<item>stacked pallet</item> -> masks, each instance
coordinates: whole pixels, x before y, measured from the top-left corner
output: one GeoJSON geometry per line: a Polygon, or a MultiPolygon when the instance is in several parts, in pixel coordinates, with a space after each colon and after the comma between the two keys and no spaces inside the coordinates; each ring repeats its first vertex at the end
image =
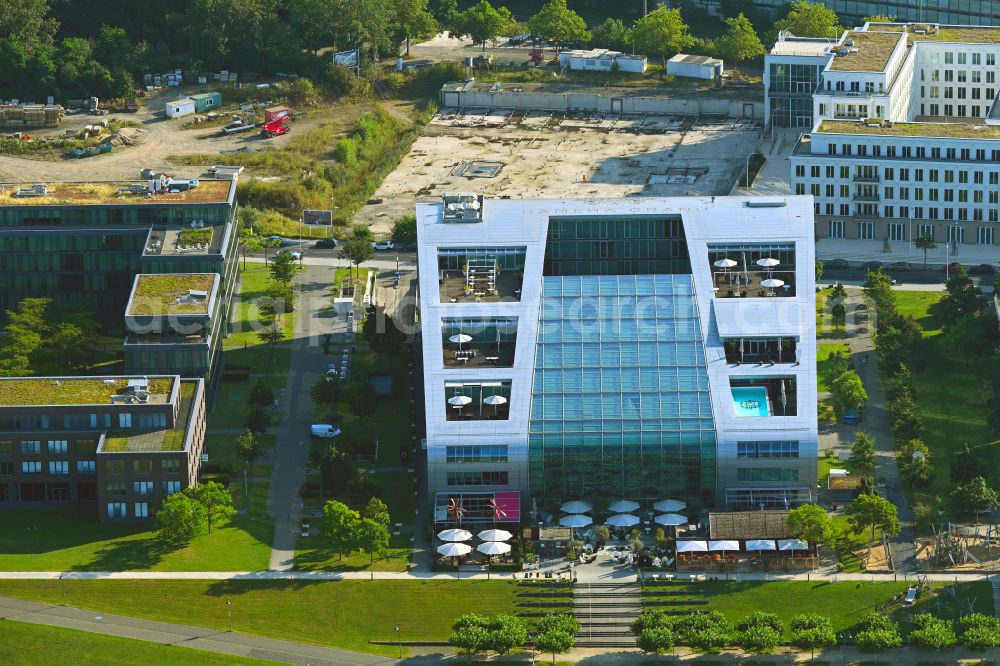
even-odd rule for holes
{"type": "Polygon", "coordinates": [[[15,105],[0,105],[0,128],[7,129],[25,129],[49,127],[57,127],[64,117],[64,110],[62,106],[58,105],[23,104],[15,105]]]}

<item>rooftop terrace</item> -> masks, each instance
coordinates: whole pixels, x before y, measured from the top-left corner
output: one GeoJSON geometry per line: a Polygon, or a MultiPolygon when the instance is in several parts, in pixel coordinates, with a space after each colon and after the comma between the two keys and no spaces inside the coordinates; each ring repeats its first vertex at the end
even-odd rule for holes
{"type": "Polygon", "coordinates": [[[884,71],[892,53],[900,39],[899,32],[880,32],[852,31],[847,33],[843,41],[834,48],[846,48],[851,50],[847,55],[835,55],[830,65],[830,71],[879,72],[884,71]],[[847,41],[853,41],[853,45],[847,45],[847,41]]]}
{"type": "Polygon", "coordinates": [[[147,181],[60,182],[44,184],[44,188],[37,188],[35,196],[15,196],[18,190],[34,188],[39,183],[0,183],[0,206],[111,205],[146,205],[228,203],[230,191],[236,181],[224,180],[199,180],[199,187],[183,192],[154,194],[133,194],[127,191],[130,186],[146,187],[147,181]]]}
{"type": "Polygon", "coordinates": [[[939,42],[972,43],[993,44],[1000,43],[1000,27],[977,26],[973,27],[959,26],[943,26],[936,33],[919,34],[909,31],[908,38],[910,42],[939,42]]]}
{"type": "Polygon", "coordinates": [[[142,274],[137,276],[134,291],[125,314],[135,316],[162,315],[191,315],[208,314],[211,292],[218,278],[217,274],[142,274]],[[191,297],[191,291],[206,293],[204,297],[191,297]]]}
{"type": "Polygon", "coordinates": [[[942,122],[894,123],[890,125],[871,127],[864,123],[851,121],[823,120],[816,133],[888,136],[904,136],[970,139],[1000,139],[1000,126],[988,126],[982,123],[966,122],[942,122]]]}
{"type": "Polygon", "coordinates": [[[99,452],[106,453],[172,451],[180,451],[184,449],[186,432],[194,407],[194,398],[197,387],[198,380],[182,380],[180,390],[180,406],[176,423],[174,428],[141,432],[121,430],[109,431],[99,452]]]}
{"type": "MultiPolygon", "coordinates": [[[[112,403],[112,396],[125,394],[130,379],[141,379],[139,377],[47,377],[45,378],[0,378],[0,407],[60,405],[100,405],[112,403]]],[[[176,377],[161,377],[149,378],[149,403],[166,403],[169,399],[176,377]]]]}

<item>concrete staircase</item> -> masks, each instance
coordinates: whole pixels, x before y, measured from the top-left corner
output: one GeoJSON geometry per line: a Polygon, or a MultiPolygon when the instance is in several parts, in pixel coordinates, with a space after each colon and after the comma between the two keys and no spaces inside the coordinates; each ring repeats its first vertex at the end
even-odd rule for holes
{"type": "Polygon", "coordinates": [[[634,582],[606,583],[593,583],[579,582],[573,586],[573,602],[572,613],[582,626],[574,644],[579,647],[598,647],[619,648],[636,646],[635,638],[630,629],[630,625],[641,613],[643,604],[641,586],[634,582]]]}

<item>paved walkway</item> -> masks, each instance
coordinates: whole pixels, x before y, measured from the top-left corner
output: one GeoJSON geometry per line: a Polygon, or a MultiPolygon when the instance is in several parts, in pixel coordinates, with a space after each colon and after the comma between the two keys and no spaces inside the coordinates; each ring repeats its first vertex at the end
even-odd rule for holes
{"type": "Polygon", "coordinates": [[[395,659],[299,643],[266,638],[193,626],[145,620],[124,616],[0,597],[0,619],[73,629],[126,638],[289,664],[345,666],[361,666],[399,663],[395,659]]]}

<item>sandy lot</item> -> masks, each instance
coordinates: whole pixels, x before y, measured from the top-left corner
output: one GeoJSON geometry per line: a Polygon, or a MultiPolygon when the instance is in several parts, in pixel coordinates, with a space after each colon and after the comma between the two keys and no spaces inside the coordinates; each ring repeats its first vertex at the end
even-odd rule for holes
{"type": "Polygon", "coordinates": [[[371,226],[376,233],[388,232],[394,219],[413,210],[414,203],[438,199],[444,192],[468,191],[515,198],[710,195],[728,195],[760,139],[760,131],[737,122],[699,121],[693,118],[641,116],[567,116],[545,112],[466,111],[464,115],[445,109],[431,122],[395,171],[388,176],[374,196],[383,202],[365,207],[354,220],[371,226]]]}

